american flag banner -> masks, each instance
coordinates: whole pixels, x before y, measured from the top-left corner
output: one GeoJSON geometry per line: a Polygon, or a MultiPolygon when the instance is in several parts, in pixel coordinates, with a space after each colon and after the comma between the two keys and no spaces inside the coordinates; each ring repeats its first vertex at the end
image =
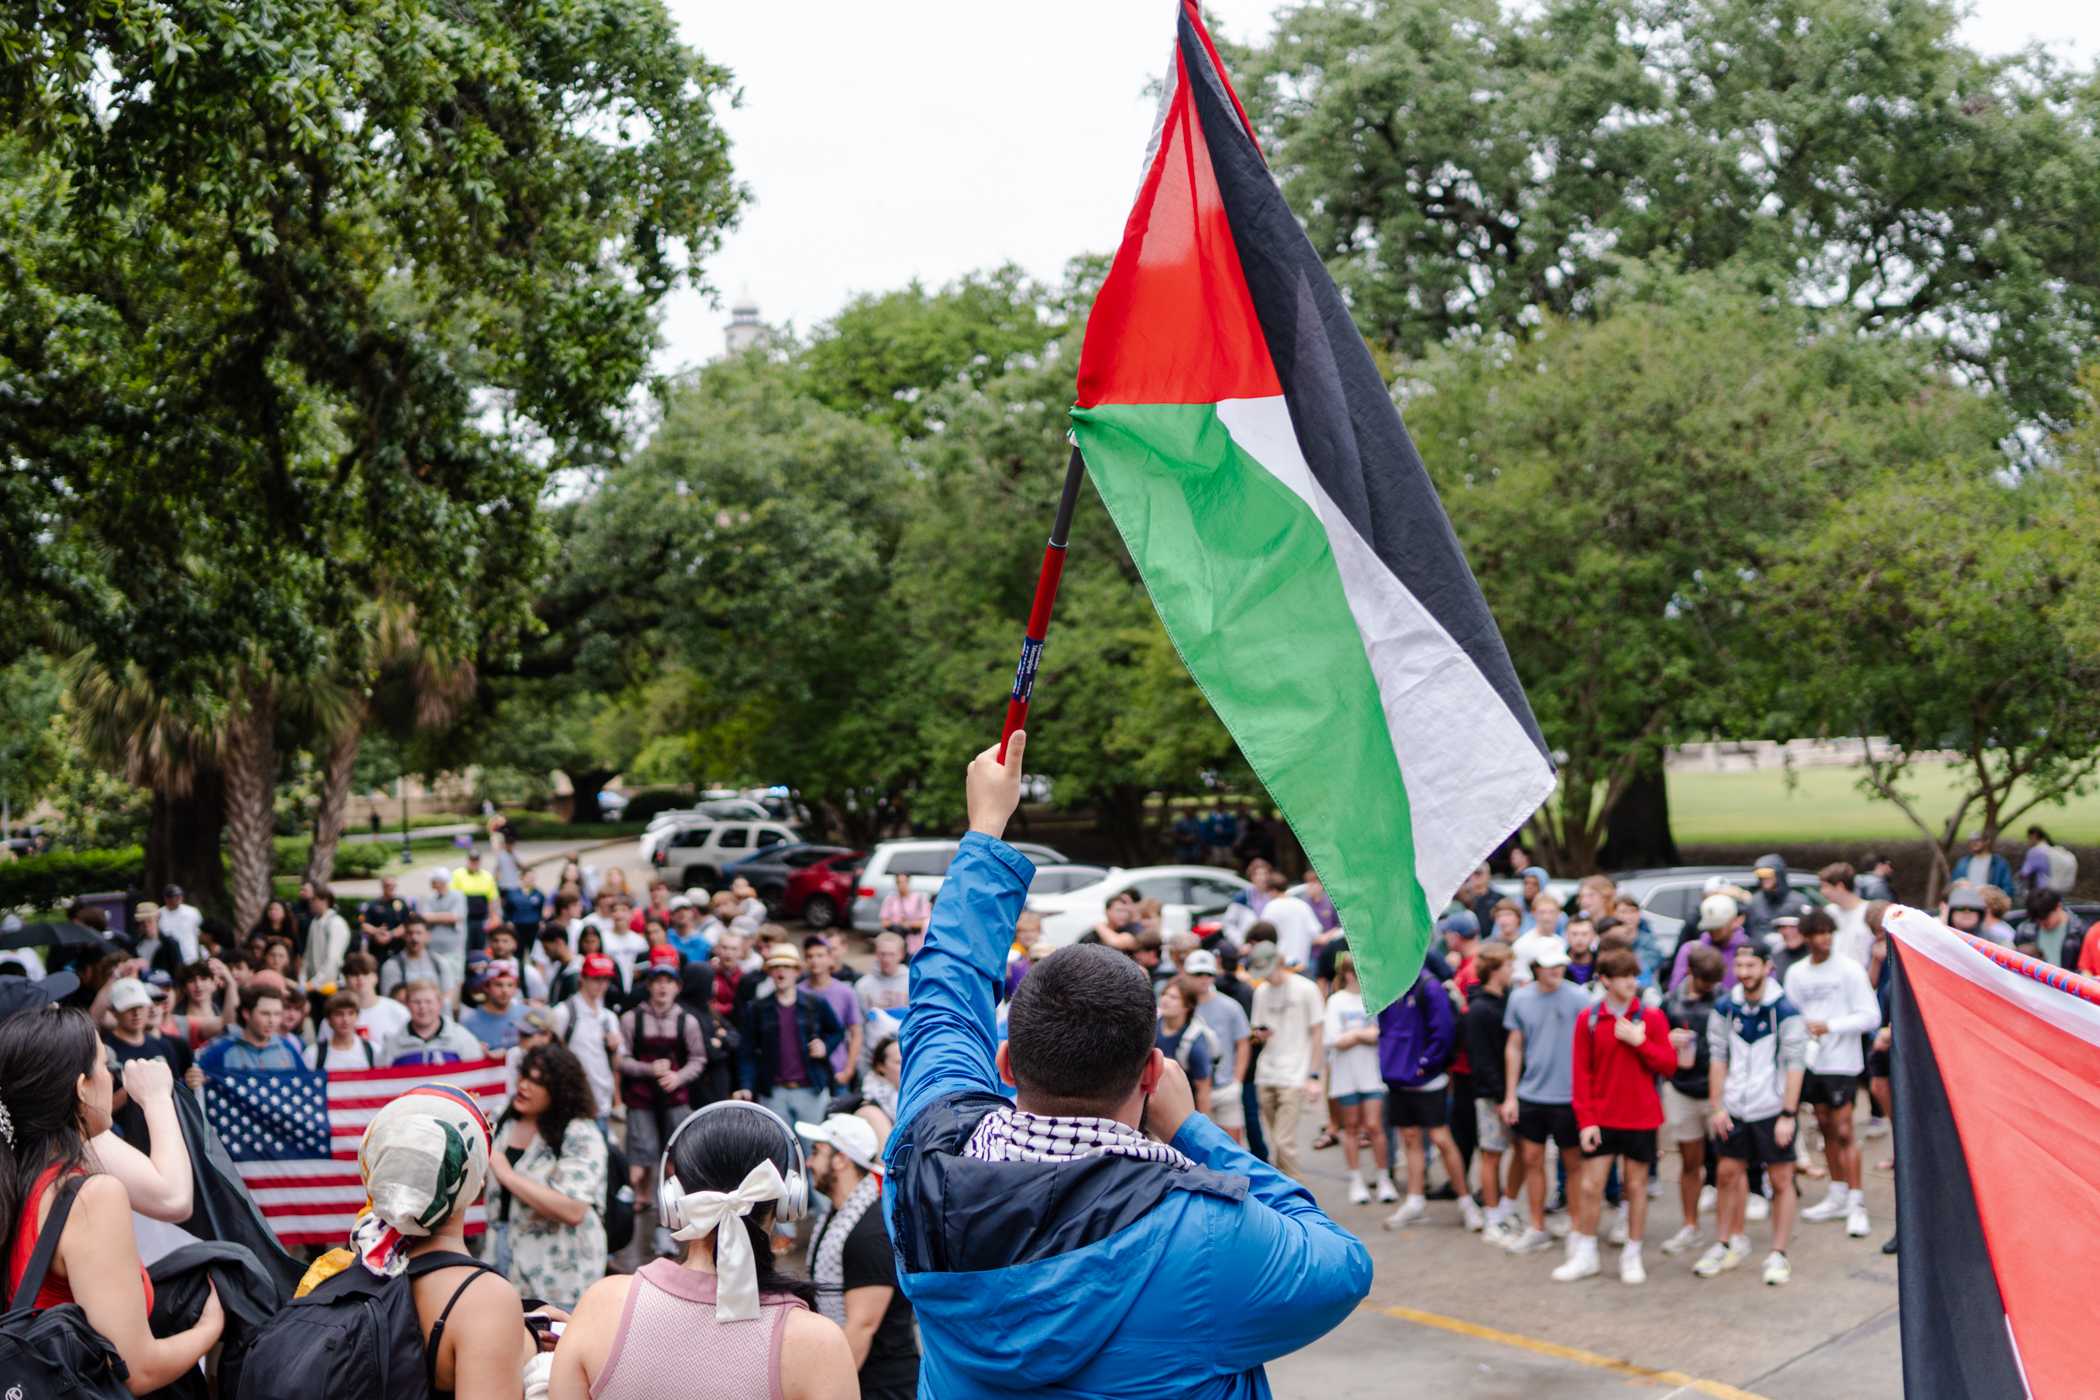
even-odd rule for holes
{"type": "MultiPolygon", "coordinates": [[[[441,1066],[423,1065],[349,1071],[229,1071],[209,1080],[204,1097],[207,1116],[277,1238],[287,1247],[343,1244],[365,1197],[356,1159],[365,1127],[375,1113],[413,1085],[446,1083],[471,1095],[493,1122],[506,1100],[504,1061],[494,1059],[441,1066]]],[[[485,1226],[484,1206],[477,1202],[466,1217],[469,1234],[485,1226]]]]}

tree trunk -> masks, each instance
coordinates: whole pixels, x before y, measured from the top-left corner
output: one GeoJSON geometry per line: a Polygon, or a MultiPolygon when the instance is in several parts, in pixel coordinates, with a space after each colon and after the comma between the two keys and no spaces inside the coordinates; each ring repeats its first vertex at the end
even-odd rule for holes
{"type": "Polygon", "coordinates": [[[318,887],[327,884],[332,876],[333,863],[345,826],[354,767],[361,739],[361,722],[354,721],[332,740],[326,755],[317,809],[311,850],[305,873],[307,879],[318,887]]]}
{"type": "Polygon", "coordinates": [[[598,794],[616,773],[614,769],[590,769],[569,773],[574,795],[571,821],[575,823],[598,823],[606,819],[599,805],[598,794]]]}
{"type": "Polygon", "coordinates": [[[224,791],[220,769],[200,761],[188,793],[177,796],[159,788],[153,792],[145,852],[144,895],[157,901],[168,883],[182,885],[187,901],[208,915],[223,918],[230,912],[221,842],[224,820],[224,791]]]}
{"type": "Polygon", "coordinates": [[[244,931],[258,922],[271,895],[271,878],[274,862],[275,696],[263,685],[251,683],[244,708],[228,719],[222,753],[225,776],[225,804],[228,859],[231,870],[235,928],[244,931]]]}
{"type": "Polygon", "coordinates": [[[1620,870],[1680,865],[1681,856],[1672,834],[1665,771],[1661,755],[1657,755],[1636,775],[1608,816],[1606,839],[1598,854],[1603,868],[1620,870]]]}
{"type": "Polygon", "coordinates": [[[1117,784],[1099,797],[1097,808],[1097,827],[1110,843],[1119,864],[1132,865],[1145,863],[1145,816],[1144,807],[1147,791],[1144,787],[1133,784],[1117,784]]]}

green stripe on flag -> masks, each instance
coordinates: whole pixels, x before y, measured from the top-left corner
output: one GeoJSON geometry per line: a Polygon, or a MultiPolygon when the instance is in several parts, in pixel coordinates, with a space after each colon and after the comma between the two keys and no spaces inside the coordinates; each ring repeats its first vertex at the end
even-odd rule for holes
{"type": "Polygon", "coordinates": [[[1417,880],[1409,802],[1377,686],[1343,588],[1326,529],[1309,505],[1236,442],[1211,405],[1117,406],[1073,410],[1077,439],[1093,480],[1144,578],[1150,597],[1183,661],[1293,829],[1320,874],[1349,938],[1368,1007],[1376,1010],[1404,995],[1417,977],[1431,931],[1431,915],[1417,880]]]}

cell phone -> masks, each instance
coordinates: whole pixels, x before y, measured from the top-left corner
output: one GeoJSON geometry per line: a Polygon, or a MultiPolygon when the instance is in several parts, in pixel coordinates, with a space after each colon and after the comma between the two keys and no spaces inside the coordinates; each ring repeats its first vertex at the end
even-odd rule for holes
{"type": "Polygon", "coordinates": [[[536,1333],[545,1333],[558,1340],[565,1328],[564,1322],[539,1314],[525,1316],[525,1323],[528,1329],[536,1333]]]}

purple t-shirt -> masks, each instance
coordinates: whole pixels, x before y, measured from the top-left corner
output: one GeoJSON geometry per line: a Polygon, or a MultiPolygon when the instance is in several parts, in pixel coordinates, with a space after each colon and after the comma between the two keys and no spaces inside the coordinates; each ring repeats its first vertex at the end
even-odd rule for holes
{"type": "MultiPolygon", "coordinates": [[[[814,993],[822,998],[835,1014],[843,1031],[862,1022],[863,1017],[858,998],[852,986],[833,977],[821,988],[815,988],[805,983],[799,990],[803,993],[814,993]]],[[[830,1057],[835,1083],[849,1083],[848,1045],[842,1037],[839,1047],[830,1057]]]]}
{"type": "Polygon", "coordinates": [[[779,1051],[775,1083],[809,1083],[811,1077],[806,1064],[805,1048],[799,1037],[799,1027],[795,1007],[776,1000],[776,1012],[778,1020],[779,1051]]]}

